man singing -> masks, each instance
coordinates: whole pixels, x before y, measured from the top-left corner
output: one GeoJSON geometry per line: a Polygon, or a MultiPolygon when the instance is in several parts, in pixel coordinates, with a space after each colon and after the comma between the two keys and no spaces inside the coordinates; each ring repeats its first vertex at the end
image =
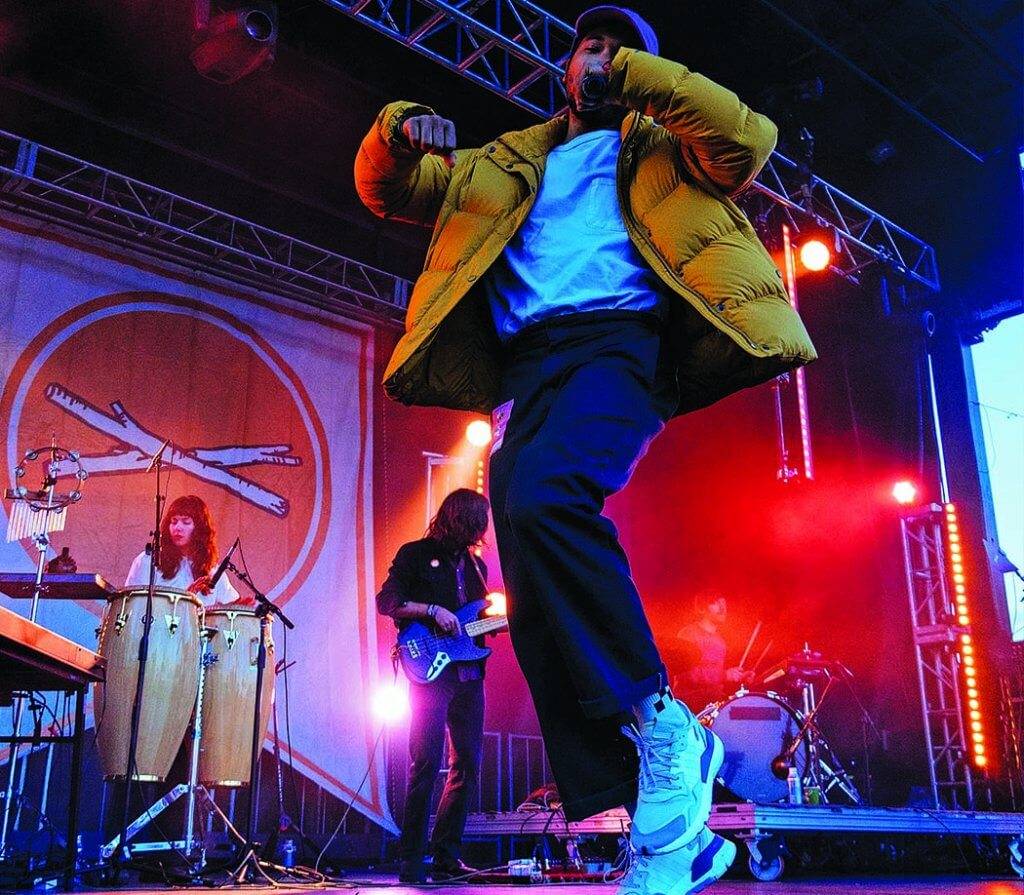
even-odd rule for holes
{"type": "Polygon", "coordinates": [[[403,101],[386,105],[360,147],[355,166],[356,185],[365,204],[379,216],[433,227],[433,239],[410,301],[406,330],[384,375],[387,394],[403,402],[494,412],[490,488],[497,541],[508,595],[513,646],[529,684],[568,820],[624,805],[631,811],[633,863],[620,888],[631,895],[689,895],[723,875],[736,848],[707,830],[713,778],[723,758],[722,743],[673,695],[615,528],[602,512],[606,498],[622,488],[664,422],[815,359],[813,347],[782,286],[780,274],[732,198],[748,186],[775,146],[776,127],[730,91],[658,54],[658,38],[640,15],[619,7],[599,5],[580,15],[565,77],[568,112],[536,127],[504,134],[480,149],[456,150],[455,125],[425,106],[403,101]]]}
{"type": "MultiPolygon", "coordinates": [[[[436,680],[428,684],[410,682],[412,709],[409,745],[411,763],[400,844],[400,882],[424,882],[430,800],[441,763],[446,726],[451,746],[450,764],[430,843],[433,858],[429,872],[435,881],[464,877],[477,871],[460,861],[461,845],[469,805],[478,786],[483,733],[484,696],[483,691],[484,662],[451,662],[436,680]]],[[[488,522],[488,500],[469,489],[456,489],[444,499],[424,538],[400,547],[377,598],[378,612],[393,617],[401,629],[414,620],[425,621],[443,634],[457,634],[460,626],[455,612],[463,605],[486,596],[486,566],[472,552],[484,536],[488,522]]]]}

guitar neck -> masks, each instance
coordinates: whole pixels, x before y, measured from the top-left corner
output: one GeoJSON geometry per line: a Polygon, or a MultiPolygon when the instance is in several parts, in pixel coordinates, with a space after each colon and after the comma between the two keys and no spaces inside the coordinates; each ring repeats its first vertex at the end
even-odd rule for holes
{"type": "Polygon", "coordinates": [[[470,637],[474,637],[497,631],[506,629],[508,625],[507,618],[503,616],[496,616],[477,620],[467,623],[463,626],[463,630],[466,635],[470,637]]]}

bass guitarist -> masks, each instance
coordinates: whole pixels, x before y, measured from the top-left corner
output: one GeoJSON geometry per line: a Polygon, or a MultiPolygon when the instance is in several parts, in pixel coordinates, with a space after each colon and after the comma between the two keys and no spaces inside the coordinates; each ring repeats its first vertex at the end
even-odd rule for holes
{"type": "MultiPolygon", "coordinates": [[[[401,883],[425,882],[428,872],[425,861],[431,793],[441,764],[446,725],[451,743],[451,761],[429,846],[433,859],[429,872],[434,881],[466,876],[476,872],[461,861],[461,845],[468,807],[478,787],[483,729],[484,704],[483,687],[484,665],[482,661],[450,663],[431,684],[410,680],[412,716],[409,740],[410,766],[403,827],[399,845],[401,883]]],[[[472,550],[481,542],[488,525],[488,501],[471,489],[458,489],[447,495],[429,526],[426,538],[403,545],[396,554],[387,578],[376,598],[379,613],[392,617],[401,630],[416,621],[432,624],[438,634],[457,635],[461,626],[455,613],[466,604],[486,596],[486,567],[472,550]]]]}

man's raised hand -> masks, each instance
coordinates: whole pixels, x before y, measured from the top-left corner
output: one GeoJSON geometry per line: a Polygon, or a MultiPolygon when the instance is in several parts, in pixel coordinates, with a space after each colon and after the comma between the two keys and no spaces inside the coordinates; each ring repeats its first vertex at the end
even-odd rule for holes
{"type": "Polygon", "coordinates": [[[402,132],[411,147],[426,153],[440,156],[450,168],[454,166],[456,142],[455,126],[452,121],[436,115],[417,115],[406,119],[402,124],[402,132]]]}

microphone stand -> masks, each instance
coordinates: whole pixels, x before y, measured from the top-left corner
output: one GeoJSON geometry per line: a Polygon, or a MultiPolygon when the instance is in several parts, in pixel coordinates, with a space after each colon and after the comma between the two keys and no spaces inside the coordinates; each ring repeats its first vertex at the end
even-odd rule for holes
{"type": "Polygon", "coordinates": [[[119,869],[131,855],[128,836],[132,780],[136,762],[144,685],[153,615],[153,604],[156,581],[156,571],[159,564],[161,545],[161,529],[163,497],[161,490],[161,473],[163,452],[167,443],[154,456],[151,465],[156,471],[155,510],[155,523],[151,543],[146,545],[150,552],[150,563],[143,631],[139,642],[137,683],[133,699],[125,781],[125,789],[121,821],[121,829],[115,867],[119,869]]]}
{"type": "Polygon", "coordinates": [[[288,629],[294,629],[294,623],[254,585],[248,574],[229,561],[227,566],[250,591],[257,603],[255,614],[260,620],[260,626],[256,668],[256,686],[253,710],[252,736],[250,760],[250,796],[247,814],[246,835],[242,860],[229,877],[236,884],[245,883],[249,871],[253,870],[272,883],[274,882],[261,867],[258,855],[259,845],[256,840],[256,829],[260,790],[260,756],[262,744],[261,728],[262,690],[267,654],[266,644],[271,622],[270,615],[276,615],[288,629]]]}

